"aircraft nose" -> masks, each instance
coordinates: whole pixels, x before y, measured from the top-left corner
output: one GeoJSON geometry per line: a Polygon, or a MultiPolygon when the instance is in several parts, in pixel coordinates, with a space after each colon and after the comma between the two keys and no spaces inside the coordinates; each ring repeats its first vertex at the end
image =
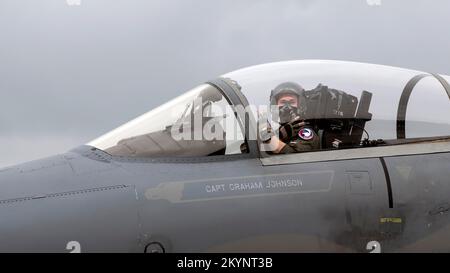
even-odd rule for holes
{"type": "Polygon", "coordinates": [[[57,193],[67,192],[92,188],[97,188],[112,184],[122,184],[124,180],[128,180],[128,173],[123,171],[118,165],[110,161],[92,154],[91,147],[83,146],[69,152],[37,160],[6,168],[0,169],[0,201],[32,198],[57,193]],[[111,177],[105,180],[97,178],[99,173],[110,173],[111,177]]]}
{"type": "Polygon", "coordinates": [[[8,200],[17,198],[32,197],[41,194],[45,194],[48,189],[48,186],[53,185],[63,184],[65,179],[73,175],[72,169],[63,155],[60,155],[50,157],[0,169],[0,201],[8,200]]]}

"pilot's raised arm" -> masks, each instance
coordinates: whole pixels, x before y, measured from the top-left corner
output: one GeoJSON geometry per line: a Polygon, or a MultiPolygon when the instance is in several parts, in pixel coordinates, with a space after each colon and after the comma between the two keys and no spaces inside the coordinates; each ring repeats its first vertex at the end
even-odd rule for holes
{"type": "Polygon", "coordinates": [[[320,148],[320,139],[316,132],[313,129],[303,122],[302,117],[306,109],[306,97],[304,93],[304,89],[298,84],[292,82],[288,82],[278,85],[273,91],[272,89],[270,100],[272,108],[278,110],[280,127],[278,134],[266,140],[266,144],[268,144],[272,153],[277,154],[282,154],[302,152],[316,150],[320,148]]]}

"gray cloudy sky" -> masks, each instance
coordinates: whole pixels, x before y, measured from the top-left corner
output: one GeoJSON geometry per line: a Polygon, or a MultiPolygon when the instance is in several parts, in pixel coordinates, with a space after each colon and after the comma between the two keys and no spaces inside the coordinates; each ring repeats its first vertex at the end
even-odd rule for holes
{"type": "Polygon", "coordinates": [[[81,0],[81,6],[69,6],[66,0],[0,0],[0,167],[65,151],[91,140],[206,80],[236,69],[260,63],[294,59],[333,59],[369,62],[450,74],[449,0],[381,0],[381,6],[369,6],[366,0],[272,0],[81,0]]]}

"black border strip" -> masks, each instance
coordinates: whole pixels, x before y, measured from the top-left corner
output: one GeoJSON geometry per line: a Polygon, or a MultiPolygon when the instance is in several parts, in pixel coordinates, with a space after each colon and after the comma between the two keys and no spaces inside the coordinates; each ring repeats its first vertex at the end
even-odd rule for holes
{"type": "Polygon", "coordinates": [[[388,169],[384,158],[382,157],[379,158],[383,168],[385,176],[387,187],[389,203],[389,208],[393,208],[393,201],[392,186],[390,177],[388,169]]]}

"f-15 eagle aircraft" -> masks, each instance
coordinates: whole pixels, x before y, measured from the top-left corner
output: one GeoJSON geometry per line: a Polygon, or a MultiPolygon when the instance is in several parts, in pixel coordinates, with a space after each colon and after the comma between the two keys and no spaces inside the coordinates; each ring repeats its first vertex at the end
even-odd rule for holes
{"type": "Polygon", "coordinates": [[[10,167],[0,169],[0,252],[145,252],[149,253],[196,252],[450,252],[450,76],[379,65],[350,62],[318,60],[302,60],[264,64],[237,70],[205,83],[91,142],[55,156],[10,167]],[[303,87],[301,103],[302,120],[310,129],[298,136],[306,140],[313,130],[319,140],[319,146],[311,150],[293,153],[278,153],[270,151],[262,138],[261,123],[269,124],[275,133],[281,126],[272,110],[271,93],[275,87],[287,82],[303,87]]]}

